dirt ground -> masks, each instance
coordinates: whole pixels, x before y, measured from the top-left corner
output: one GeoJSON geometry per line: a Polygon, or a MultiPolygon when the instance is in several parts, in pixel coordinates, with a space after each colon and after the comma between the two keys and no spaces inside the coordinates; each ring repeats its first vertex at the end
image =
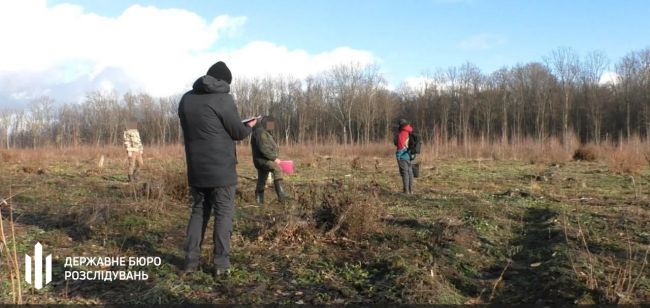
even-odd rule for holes
{"type": "MultiPolygon", "coordinates": [[[[389,151],[341,155],[315,151],[291,154],[298,171],[285,179],[292,199],[280,205],[268,187],[266,206],[254,206],[254,171],[247,146],[238,148],[239,178],[234,231],[232,235],[232,271],[226,278],[216,281],[211,277],[211,231],[206,232],[201,271],[181,277],[184,235],[190,209],[181,147],[146,150],[144,168],[137,183],[129,184],[126,179],[126,159],[119,148],[75,149],[44,151],[4,151],[0,168],[0,198],[8,198],[13,210],[18,264],[24,264],[24,254],[32,255],[37,240],[53,258],[53,281],[38,291],[22,281],[24,303],[138,304],[143,303],[270,303],[293,304],[393,303],[478,304],[483,303],[540,304],[650,303],[650,268],[647,263],[650,240],[650,173],[647,167],[635,173],[617,172],[605,162],[502,160],[495,157],[479,159],[423,159],[413,195],[402,195],[396,164],[389,151]],[[64,258],[71,256],[158,256],[163,265],[136,269],[148,272],[147,281],[84,281],[64,280],[64,258]],[[103,166],[98,166],[101,154],[105,156],[103,166]]],[[[0,254],[0,303],[14,302],[6,247],[0,254]]],[[[1,206],[5,234],[9,234],[9,205],[1,206]]],[[[7,236],[8,248],[14,244],[7,236]]]]}

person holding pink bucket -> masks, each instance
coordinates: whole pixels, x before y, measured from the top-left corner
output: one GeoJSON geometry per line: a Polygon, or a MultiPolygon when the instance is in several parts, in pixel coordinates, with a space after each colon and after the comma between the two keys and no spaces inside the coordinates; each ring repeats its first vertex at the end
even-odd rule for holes
{"type": "Polygon", "coordinates": [[[286,198],[286,194],[282,186],[283,177],[283,173],[290,174],[294,173],[293,161],[283,161],[279,159],[279,147],[275,141],[272,132],[275,128],[275,121],[273,117],[269,116],[263,116],[254,127],[251,139],[251,144],[253,160],[254,165],[257,170],[258,176],[255,193],[256,201],[258,205],[264,205],[264,192],[267,178],[271,172],[274,186],[279,202],[283,202],[286,198]]]}
{"type": "Polygon", "coordinates": [[[292,160],[282,160],[279,162],[279,166],[282,172],[289,175],[294,173],[294,164],[292,160]]]}

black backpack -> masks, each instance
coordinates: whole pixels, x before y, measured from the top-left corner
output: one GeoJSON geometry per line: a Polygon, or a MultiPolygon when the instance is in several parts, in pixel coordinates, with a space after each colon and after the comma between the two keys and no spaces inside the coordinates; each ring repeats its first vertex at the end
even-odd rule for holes
{"type": "Polygon", "coordinates": [[[412,154],[420,154],[422,142],[420,137],[419,134],[415,133],[409,133],[408,148],[409,153],[412,154]]]}

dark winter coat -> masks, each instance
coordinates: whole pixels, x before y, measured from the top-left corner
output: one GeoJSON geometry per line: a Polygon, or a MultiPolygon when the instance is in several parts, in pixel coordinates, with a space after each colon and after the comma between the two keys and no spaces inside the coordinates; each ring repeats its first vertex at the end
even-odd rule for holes
{"type": "Polygon", "coordinates": [[[242,123],[233,99],[229,93],[230,85],[224,81],[207,75],[196,80],[191,91],[184,94],[180,102],[178,111],[184,138],[188,180],[191,187],[225,187],[237,184],[236,163],[237,163],[235,141],[245,139],[253,130],[242,123]]]}
{"type": "Polygon", "coordinates": [[[264,117],[254,126],[251,141],[251,145],[254,165],[258,169],[269,169],[269,164],[274,162],[273,161],[279,157],[279,148],[272,135],[266,128],[267,117],[264,117]]]}

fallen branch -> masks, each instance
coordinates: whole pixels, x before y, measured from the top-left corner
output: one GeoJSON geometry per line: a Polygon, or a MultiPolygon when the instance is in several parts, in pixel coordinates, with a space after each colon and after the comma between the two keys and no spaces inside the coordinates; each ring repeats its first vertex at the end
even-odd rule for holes
{"type": "Polygon", "coordinates": [[[499,277],[493,286],[489,299],[490,303],[493,299],[497,288],[499,284],[503,279],[505,273],[510,266],[512,262],[513,261],[509,259],[508,262],[501,273],[499,277]]]}

